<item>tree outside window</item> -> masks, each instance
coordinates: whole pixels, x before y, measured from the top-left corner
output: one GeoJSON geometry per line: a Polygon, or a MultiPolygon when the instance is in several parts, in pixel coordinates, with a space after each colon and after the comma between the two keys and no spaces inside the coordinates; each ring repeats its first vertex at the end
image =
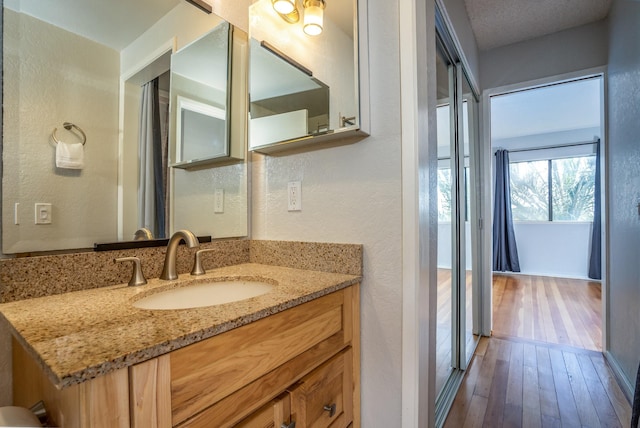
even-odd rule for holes
{"type": "Polygon", "coordinates": [[[438,193],[437,191],[438,213],[438,222],[451,222],[451,217],[452,203],[451,199],[452,195],[451,182],[451,168],[438,168],[437,173],[438,193]]]}
{"type": "Polygon", "coordinates": [[[514,221],[545,221],[549,220],[548,196],[548,161],[534,161],[530,162],[525,162],[511,163],[510,166],[512,213],[514,221]]]}
{"type": "Polygon", "coordinates": [[[595,156],[590,156],[570,158],[510,163],[512,211],[514,221],[593,221],[595,176],[595,156]],[[548,206],[551,199],[551,207],[548,206]]]}
{"type": "Polygon", "coordinates": [[[594,207],[595,173],[595,156],[552,160],[552,205],[554,221],[593,221],[594,207]]]}

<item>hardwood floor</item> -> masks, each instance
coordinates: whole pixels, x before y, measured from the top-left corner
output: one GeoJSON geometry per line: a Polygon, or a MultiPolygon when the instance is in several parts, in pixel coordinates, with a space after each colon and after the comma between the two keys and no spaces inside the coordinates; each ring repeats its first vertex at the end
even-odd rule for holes
{"type": "Polygon", "coordinates": [[[521,275],[494,274],[493,285],[493,335],[501,337],[516,337],[545,342],[567,345],[593,350],[602,351],[601,287],[600,282],[549,277],[521,275]]]}
{"type": "Polygon", "coordinates": [[[494,274],[493,289],[493,337],[481,339],[472,362],[467,371],[444,426],[453,427],[625,427],[630,425],[631,407],[601,353],[601,288],[598,282],[534,276],[494,274]]]}
{"type": "Polygon", "coordinates": [[[494,338],[482,338],[480,342],[444,425],[451,428],[468,427],[628,427],[630,423],[630,406],[601,353],[587,350],[525,340],[502,339],[494,338]]]}

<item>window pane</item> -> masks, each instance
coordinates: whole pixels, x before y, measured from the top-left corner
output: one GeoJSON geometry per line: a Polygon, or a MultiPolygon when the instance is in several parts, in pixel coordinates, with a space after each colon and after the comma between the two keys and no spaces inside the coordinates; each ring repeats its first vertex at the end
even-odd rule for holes
{"type": "Polygon", "coordinates": [[[574,158],[552,160],[552,189],[553,221],[592,221],[594,212],[595,165],[595,156],[574,158]]]}
{"type": "Polygon", "coordinates": [[[438,221],[443,222],[451,222],[451,212],[452,208],[451,201],[451,168],[438,168],[438,175],[438,221]]]}
{"type": "Polygon", "coordinates": [[[548,161],[534,161],[530,162],[510,163],[510,173],[512,212],[514,221],[548,221],[548,161]]]}

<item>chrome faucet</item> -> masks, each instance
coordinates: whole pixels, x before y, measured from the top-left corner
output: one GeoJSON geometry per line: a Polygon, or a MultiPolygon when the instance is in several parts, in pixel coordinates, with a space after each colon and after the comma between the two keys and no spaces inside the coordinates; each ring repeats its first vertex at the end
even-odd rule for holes
{"type": "Polygon", "coordinates": [[[174,280],[178,278],[176,267],[177,250],[179,243],[183,238],[188,248],[193,248],[199,246],[199,241],[193,233],[187,230],[178,230],[173,234],[169,240],[167,247],[163,269],[159,279],[168,280],[174,280]]]}

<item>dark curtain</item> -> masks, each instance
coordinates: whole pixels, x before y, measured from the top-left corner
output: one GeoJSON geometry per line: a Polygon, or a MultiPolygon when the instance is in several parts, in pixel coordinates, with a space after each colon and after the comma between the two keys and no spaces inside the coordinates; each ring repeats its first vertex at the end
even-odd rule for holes
{"type": "Polygon", "coordinates": [[[519,262],[513,224],[511,205],[510,179],[509,170],[509,156],[507,150],[500,149],[496,153],[496,166],[495,183],[494,206],[493,229],[493,271],[505,271],[520,272],[519,262]]]}
{"type": "Polygon", "coordinates": [[[601,182],[600,159],[600,140],[596,144],[596,149],[594,191],[594,212],[592,232],[589,270],[588,277],[594,279],[601,279],[601,196],[601,182]]]}
{"type": "Polygon", "coordinates": [[[161,131],[160,110],[159,83],[159,79],[155,78],[153,81],[153,152],[154,174],[155,192],[155,203],[156,209],[155,213],[156,221],[156,229],[153,234],[157,238],[165,238],[165,186],[163,160],[163,148],[161,131]]]}

